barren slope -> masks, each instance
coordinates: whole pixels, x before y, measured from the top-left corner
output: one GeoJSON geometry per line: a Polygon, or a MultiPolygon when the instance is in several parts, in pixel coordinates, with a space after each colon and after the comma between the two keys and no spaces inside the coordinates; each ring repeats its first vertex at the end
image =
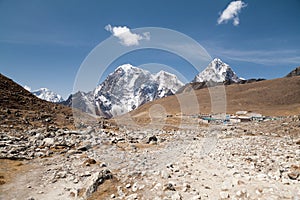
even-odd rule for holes
{"type": "MultiPolygon", "coordinates": [[[[284,78],[277,79],[238,85],[231,85],[225,86],[226,94],[226,101],[227,113],[234,113],[239,110],[246,110],[261,113],[264,115],[277,116],[298,115],[300,112],[300,76],[296,77],[284,78]]],[[[187,115],[201,113],[211,113],[211,98],[209,94],[209,89],[206,88],[194,91],[197,97],[197,101],[192,100],[194,96],[191,91],[150,102],[131,112],[130,115],[138,121],[149,121],[149,109],[154,105],[160,105],[165,109],[165,113],[173,115],[182,113],[187,115]],[[180,98],[180,104],[178,103],[180,98]]],[[[152,116],[156,114],[153,112],[152,116]]]]}
{"type": "Polygon", "coordinates": [[[73,127],[72,111],[71,108],[64,106],[45,101],[38,98],[10,79],[1,74],[0,75],[0,120],[1,130],[8,128],[18,128],[22,129],[25,127],[39,127],[49,125],[73,127]]]}

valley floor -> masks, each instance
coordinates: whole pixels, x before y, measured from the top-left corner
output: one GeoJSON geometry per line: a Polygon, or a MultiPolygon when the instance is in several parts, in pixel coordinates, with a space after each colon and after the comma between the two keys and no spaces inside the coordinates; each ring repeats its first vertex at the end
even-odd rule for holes
{"type": "Polygon", "coordinates": [[[0,199],[50,199],[158,199],[249,199],[300,199],[300,121],[289,118],[279,120],[266,122],[250,122],[237,124],[232,126],[218,125],[213,125],[206,127],[187,127],[175,131],[149,130],[106,130],[89,127],[85,129],[75,131],[57,130],[48,132],[42,129],[27,131],[25,135],[14,131],[1,133],[0,157],[2,157],[0,171],[0,199]]]}

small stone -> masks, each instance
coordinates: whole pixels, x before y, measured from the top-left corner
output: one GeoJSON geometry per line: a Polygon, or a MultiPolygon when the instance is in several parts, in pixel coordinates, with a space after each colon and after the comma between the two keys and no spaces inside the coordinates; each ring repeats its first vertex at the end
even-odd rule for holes
{"type": "Polygon", "coordinates": [[[233,164],[227,164],[227,168],[231,169],[235,167],[234,166],[233,164]]]}
{"type": "Polygon", "coordinates": [[[138,185],[136,181],[132,186],[132,191],[135,192],[138,190],[138,185]]]}
{"type": "Polygon", "coordinates": [[[60,178],[66,178],[67,174],[67,172],[65,171],[61,171],[57,173],[57,177],[60,178]]]}
{"type": "Polygon", "coordinates": [[[182,197],[180,193],[179,192],[175,192],[171,197],[172,200],[182,200],[182,197]]]}
{"type": "Polygon", "coordinates": [[[206,189],[211,189],[211,187],[207,186],[203,187],[206,189]]]}
{"type": "Polygon", "coordinates": [[[45,138],[44,140],[43,138],[43,142],[44,146],[52,146],[55,142],[54,138],[45,138]]]}
{"type": "Polygon", "coordinates": [[[88,158],[88,159],[84,161],[83,165],[88,166],[90,166],[92,164],[96,164],[96,160],[91,158],[88,158]]]}
{"type": "Polygon", "coordinates": [[[201,198],[201,196],[199,195],[197,195],[191,198],[193,199],[190,200],[200,200],[201,198]]]}
{"type": "Polygon", "coordinates": [[[107,164],[104,162],[103,161],[100,165],[100,167],[107,167],[107,164]]]}
{"type": "Polygon", "coordinates": [[[225,199],[229,198],[229,193],[226,191],[221,191],[220,194],[221,199],[225,199]]]}
{"type": "Polygon", "coordinates": [[[258,180],[265,180],[267,176],[266,174],[259,174],[256,176],[258,180]]]}
{"type": "Polygon", "coordinates": [[[172,163],[170,163],[165,166],[168,168],[173,168],[174,166],[174,164],[172,163]]]}
{"type": "Polygon", "coordinates": [[[246,192],[248,191],[244,188],[240,191],[244,194],[248,193],[246,192]]]}
{"type": "Polygon", "coordinates": [[[70,196],[73,197],[78,197],[78,190],[73,188],[70,192],[70,196]]]}
{"type": "Polygon", "coordinates": [[[297,180],[298,176],[299,178],[299,173],[295,172],[292,172],[287,174],[289,178],[293,180],[297,180]]]}
{"type": "Polygon", "coordinates": [[[183,190],[181,191],[186,192],[192,187],[187,183],[184,183],[183,186],[183,190]]]}
{"type": "Polygon", "coordinates": [[[140,185],[138,189],[141,190],[145,188],[145,185],[140,185]]]}
{"type": "Polygon", "coordinates": [[[183,186],[189,188],[191,188],[190,184],[186,183],[183,183],[183,186]]]}
{"type": "Polygon", "coordinates": [[[120,198],[123,198],[125,195],[121,187],[122,186],[118,186],[117,188],[118,194],[120,198]]]}
{"type": "Polygon", "coordinates": [[[38,194],[43,194],[44,192],[43,191],[39,191],[38,194]]]}
{"type": "Polygon", "coordinates": [[[136,200],[138,197],[139,196],[135,193],[130,195],[124,198],[127,200],[136,200]]]}
{"type": "Polygon", "coordinates": [[[86,171],[80,175],[82,176],[80,177],[91,176],[91,172],[87,171],[86,171]]]}
{"type": "Polygon", "coordinates": [[[263,191],[260,187],[258,190],[257,188],[255,192],[257,195],[261,195],[263,191]]]}
{"type": "Polygon", "coordinates": [[[161,176],[164,180],[165,179],[171,178],[170,174],[164,170],[162,170],[161,172],[161,176]]]}
{"type": "Polygon", "coordinates": [[[237,197],[241,197],[243,195],[242,191],[238,190],[236,193],[236,195],[237,197]]]}
{"type": "Polygon", "coordinates": [[[223,182],[221,188],[221,190],[226,191],[230,190],[232,188],[232,184],[231,181],[227,180],[223,182]]]}
{"type": "Polygon", "coordinates": [[[286,178],[282,178],[282,183],[286,185],[289,185],[290,183],[288,179],[286,178]]]}
{"type": "Polygon", "coordinates": [[[156,136],[153,136],[149,137],[149,138],[147,143],[152,144],[157,144],[157,142],[158,140],[156,136]]]}
{"type": "Polygon", "coordinates": [[[111,194],[111,197],[112,199],[116,197],[115,194],[111,194]]]}
{"type": "Polygon", "coordinates": [[[166,183],[164,190],[176,191],[176,190],[173,184],[172,183],[168,183],[167,185],[166,183]]]}
{"type": "Polygon", "coordinates": [[[283,193],[283,197],[287,199],[292,199],[293,197],[293,195],[291,191],[284,191],[283,193]]]}
{"type": "Polygon", "coordinates": [[[127,188],[130,188],[131,186],[131,184],[129,183],[128,184],[127,183],[125,187],[127,188]]]}
{"type": "MultiPolygon", "coordinates": [[[[162,184],[161,183],[157,183],[153,188],[155,190],[159,190],[161,188],[162,184]]],[[[166,188],[165,187],[165,189],[166,189],[166,188]]]]}
{"type": "Polygon", "coordinates": [[[82,151],[86,151],[90,149],[91,147],[91,145],[89,144],[85,145],[84,145],[78,148],[77,149],[77,150],[82,151]]]}

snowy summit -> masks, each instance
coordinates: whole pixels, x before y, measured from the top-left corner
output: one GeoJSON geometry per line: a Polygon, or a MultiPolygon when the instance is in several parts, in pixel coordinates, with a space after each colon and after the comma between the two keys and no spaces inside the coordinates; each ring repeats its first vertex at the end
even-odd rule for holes
{"type": "Polygon", "coordinates": [[[194,78],[193,82],[212,82],[221,83],[226,81],[235,82],[239,82],[240,79],[239,78],[236,74],[231,68],[228,64],[224,63],[221,59],[217,58],[215,58],[206,68],[206,69],[201,72],[194,78]]]}
{"type": "Polygon", "coordinates": [[[130,64],[125,64],[120,66],[112,73],[106,78],[106,80],[102,83],[95,89],[93,94],[96,102],[96,107],[110,115],[114,116],[122,114],[132,110],[149,101],[160,98],[175,94],[177,90],[183,86],[184,84],[174,75],[164,71],[161,71],[156,74],[152,74],[148,71],[137,67],[135,67],[130,64]]]}
{"type": "Polygon", "coordinates": [[[51,102],[58,103],[64,101],[64,100],[61,96],[54,92],[46,88],[40,88],[40,89],[32,91],[31,93],[38,97],[38,98],[51,102]]]}

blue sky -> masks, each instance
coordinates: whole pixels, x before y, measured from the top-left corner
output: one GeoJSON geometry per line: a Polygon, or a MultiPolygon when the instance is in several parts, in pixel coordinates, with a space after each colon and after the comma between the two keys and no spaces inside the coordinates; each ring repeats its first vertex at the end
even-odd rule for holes
{"type": "MultiPolygon", "coordinates": [[[[218,20],[223,12],[232,1],[226,0],[194,0],[187,1],[161,0],[145,1],[138,0],[118,1],[110,0],[106,1],[60,0],[43,1],[39,0],[0,0],[0,72],[22,85],[27,85],[34,89],[46,87],[60,94],[65,98],[72,92],[74,82],[78,69],[86,57],[97,45],[111,36],[113,32],[105,28],[109,23],[112,27],[119,26],[125,26],[133,30],[144,27],[159,27],[171,29],[185,34],[203,46],[212,57],[218,57],[230,65],[239,76],[246,78],[260,77],[269,79],[281,77],[285,75],[294,68],[300,65],[300,0],[277,1],[265,0],[243,0],[244,5],[236,16],[218,25],[218,20]],[[238,18],[238,24],[232,24],[238,18]]],[[[106,75],[119,65],[125,63],[130,63],[137,66],[149,63],[158,63],[172,67],[184,76],[186,80],[192,80],[198,71],[186,60],[172,53],[159,50],[145,49],[131,52],[116,59],[109,67],[104,75],[106,75]]],[[[103,81],[103,76],[98,78],[103,81]]]]}

